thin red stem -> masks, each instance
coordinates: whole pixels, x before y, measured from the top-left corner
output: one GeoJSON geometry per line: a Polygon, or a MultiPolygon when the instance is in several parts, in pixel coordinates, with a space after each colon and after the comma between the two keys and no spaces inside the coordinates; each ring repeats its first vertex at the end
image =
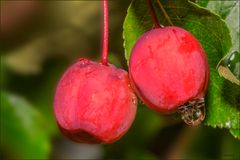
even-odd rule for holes
{"type": "Polygon", "coordinates": [[[103,30],[102,45],[102,64],[104,65],[108,65],[108,0],[104,0],[102,1],[103,15],[103,30]]]}
{"type": "Polygon", "coordinates": [[[154,28],[158,28],[161,27],[159,23],[154,9],[152,5],[151,0],[147,0],[147,3],[150,10],[150,15],[151,13],[152,20],[154,24],[154,28]]]}

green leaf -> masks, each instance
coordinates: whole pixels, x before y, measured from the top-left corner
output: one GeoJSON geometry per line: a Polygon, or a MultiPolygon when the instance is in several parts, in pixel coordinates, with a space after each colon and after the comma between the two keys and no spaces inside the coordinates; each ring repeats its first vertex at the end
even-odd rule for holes
{"type": "Polygon", "coordinates": [[[240,87],[235,84],[231,83],[230,81],[224,80],[218,76],[216,69],[212,69],[210,70],[211,78],[208,90],[207,97],[206,102],[207,100],[207,114],[205,122],[206,125],[210,125],[210,126],[223,128],[234,129],[240,129],[240,113],[239,108],[240,106],[238,98],[240,97],[240,87]]]}
{"type": "MultiPolygon", "coordinates": [[[[207,53],[210,70],[210,79],[208,92],[206,98],[206,117],[205,124],[215,127],[221,127],[235,129],[239,129],[239,110],[240,106],[238,99],[240,92],[240,87],[225,80],[218,75],[216,68],[217,65],[223,56],[227,54],[232,46],[229,30],[225,22],[217,15],[189,1],[183,0],[170,0],[168,1],[160,0],[160,2],[174,25],[182,27],[192,33],[200,42],[207,53]]],[[[124,23],[123,29],[124,29],[123,33],[125,52],[125,56],[128,61],[131,53],[131,49],[139,37],[145,32],[151,29],[153,25],[147,5],[145,0],[134,0],[130,5],[124,23]]],[[[163,13],[156,0],[153,4],[159,21],[164,25],[169,25],[167,18],[163,13]]]]}
{"type": "Polygon", "coordinates": [[[1,150],[3,150],[8,158],[27,159],[47,159],[49,155],[50,149],[50,143],[49,138],[44,129],[47,124],[43,120],[43,118],[38,111],[34,109],[32,105],[27,102],[26,100],[21,97],[1,91],[1,150]]]}
{"type": "MultiPolygon", "coordinates": [[[[231,2],[233,3],[233,4],[230,9],[232,9],[227,13],[230,13],[226,16],[225,20],[230,30],[230,34],[232,39],[233,45],[230,51],[232,51],[229,53],[236,51],[240,52],[239,39],[240,39],[239,24],[239,4],[240,2],[237,0],[231,2]]],[[[239,59],[238,60],[239,62],[239,59]]]]}
{"type": "Polygon", "coordinates": [[[237,0],[233,0],[231,1],[210,1],[206,4],[206,8],[219,15],[224,19],[227,25],[230,30],[231,40],[232,38],[233,45],[231,48],[229,53],[219,62],[218,69],[220,75],[234,83],[240,85],[240,70],[240,58],[239,53],[240,55],[239,44],[240,35],[239,30],[239,1],[237,0]]]}
{"type": "Polygon", "coordinates": [[[228,1],[224,0],[224,1],[219,0],[215,1],[205,1],[205,5],[204,6],[200,3],[202,3],[201,1],[203,0],[201,0],[197,2],[199,5],[199,2],[201,6],[206,7],[206,8],[220,16],[222,19],[226,19],[226,18],[230,13],[232,9],[236,6],[237,6],[237,1],[239,0],[234,0],[228,1]]]}
{"type": "Polygon", "coordinates": [[[204,7],[206,7],[209,1],[210,0],[197,0],[196,3],[201,6],[204,7]]]}
{"type": "Polygon", "coordinates": [[[230,129],[230,133],[236,138],[240,140],[240,129],[230,129]]]}

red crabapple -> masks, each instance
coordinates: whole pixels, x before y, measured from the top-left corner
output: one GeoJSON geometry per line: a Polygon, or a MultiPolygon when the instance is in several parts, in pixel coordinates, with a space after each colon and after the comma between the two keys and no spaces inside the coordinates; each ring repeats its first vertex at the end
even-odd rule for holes
{"type": "Polygon", "coordinates": [[[60,129],[65,135],[74,141],[86,143],[111,143],[119,139],[130,127],[135,118],[136,110],[136,98],[130,86],[127,72],[112,65],[105,65],[85,59],[80,59],[65,72],[58,84],[55,95],[54,102],[54,110],[56,119],[60,129]]]}
{"type": "Polygon", "coordinates": [[[209,71],[207,59],[203,49],[197,39],[189,32],[181,28],[173,26],[161,28],[151,30],[143,34],[138,40],[132,49],[129,65],[130,80],[133,87],[136,92],[144,103],[151,108],[159,112],[166,113],[175,111],[177,107],[187,102],[204,97],[208,82],[209,75],[209,71]]]}

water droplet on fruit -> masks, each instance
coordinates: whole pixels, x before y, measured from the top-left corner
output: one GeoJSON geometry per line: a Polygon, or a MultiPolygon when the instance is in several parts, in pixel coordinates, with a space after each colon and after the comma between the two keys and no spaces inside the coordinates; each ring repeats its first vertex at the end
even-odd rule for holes
{"type": "Polygon", "coordinates": [[[178,113],[180,113],[182,120],[187,124],[191,126],[196,126],[200,124],[201,124],[205,117],[205,105],[204,98],[201,98],[197,99],[191,100],[178,107],[178,113]]]}

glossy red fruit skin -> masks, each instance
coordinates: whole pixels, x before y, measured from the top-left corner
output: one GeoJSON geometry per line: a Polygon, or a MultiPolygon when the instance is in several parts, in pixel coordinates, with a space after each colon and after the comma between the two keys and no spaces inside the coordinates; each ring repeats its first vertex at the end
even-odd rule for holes
{"type": "Polygon", "coordinates": [[[54,102],[54,111],[57,123],[62,133],[74,141],[82,143],[111,143],[117,140],[127,132],[134,120],[137,107],[136,105],[137,99],[130,86],[127,72],[112,65],[108,65],[108,66],[85,59],[80,59],[65,72],[58,84],[55,95],[54,102]]]}
{"type": "Polygon", "coordinates": [[[189,32],[181,28],[173,26],[150,30],[143,34],[137,41],[132,49],[129,64],[129,74],[131,83],[136,93],[147,106],[156,111],[163,113],[170,113],[176,111],[177,107],[190,100],[204,96],[206,91],[209,77],[209,69],[206,54],[197,39],[189,32]]]}

